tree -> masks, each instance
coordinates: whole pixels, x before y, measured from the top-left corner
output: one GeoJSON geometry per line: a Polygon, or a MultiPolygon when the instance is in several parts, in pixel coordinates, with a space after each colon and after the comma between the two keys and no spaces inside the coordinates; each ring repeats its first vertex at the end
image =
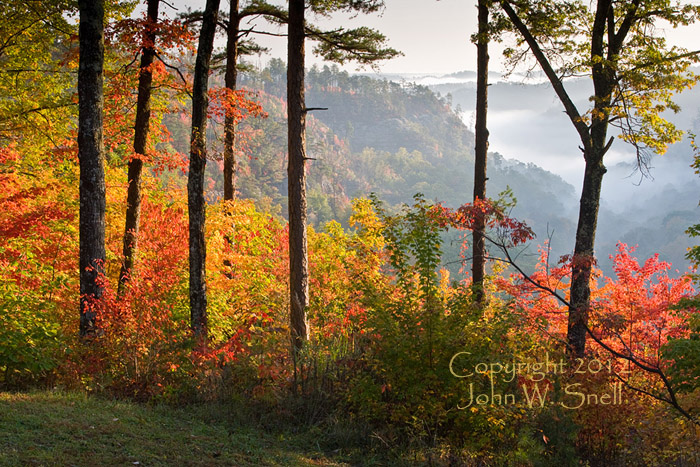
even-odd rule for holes
{"type": "MultiPolygon", "coordinates": [[[[325,33],[305,23],[306,0],[290,0],[288,18],[288,59],[287,82],[288,126],[288,183],[290,279],[290,323],[292,344],[295,352],[301,349],[308,336],[306,317],[306,308],[309,302],[308,291],[308,276],[306,174],[305,124],[306,114],[310,109],[305,106],[304,89],[304,61],[305,53],[304,40],[307,35],[317,40],[319,44],[315,51],[326,58],[341,63],[350,59],[366,63],[395,56],[398,52],[392,49],[380,47],[385,40],[384,36],[373,30],[366,28],[350,30],[341,29],[325,33]]],[[[383,0],[310,0],[307,7],[315,14],[327,15],[334,11],[342,10],[368,13],[375,12],[383,7],[383,0]]]]}
{"type": "MultiPolygon", "coordinates": [[[[240,5],[240,0],[230,0],[228,18],[222,18],[218,24],[225,30],[227,41],[225,52],[222,56],[218,55],[212,59],[213,63],[225,58],[225,67],[224,80],[228,98],[233,97],[237,90],[238,66],[238,59],[240,55],[247,54],[260,53],[266,50],[254,42],[241,40],[247,35],[260,32],[253,27],[247,30],[241,31],[240,26],[242,20],[247,17],[265,14],[279,16],[284,15],[284,11],[278,7],[269,4],[263,0],[252,0],[242,9],[240,5]]],[[[235,179],[237,162],[235,156],[236,125],[240,117],[232,106],[226,104],[224,122],[224,168],[223,172],[224,184],[224,200],[233,200],[235,196],[235,179]]],[[[202,12],[196,11],[183,15],[188,23],[192,23],[202,21],[202,12]]]]}
{"type": "MultiPolygon", "coordinates": [[[[581,141],[585,167],[573,260],[567,340],[570,352],[576,356],[584,355],[590,303],[590,285],[592,268],[595,262],[594,249],[602,180],[606,170],[603,160],[615,138],[608,135],[611,126],[619,129],[621,138],[635,147],[640,170],[645,170],[650,152],[663,153],[667,145],[680,139],[680,132],[660,115],[667,110],[679,110],[672,100],[672,94],[695,84],[696,76],[686,70],[697,61],[697,53],[673,47],[666,47],[665,40],[654,33],[655,21],[664,19],[674,27],[691,23],[699,12],[698,7],[662,0],[633,0],[629,2],[599,0],[589,8],[585,3],[547,0],[522,3],[500,0],[500,5],[514,31],[520,35],[520,44],[526,44],[553,87],[581,141]],[[592,107],[585,113],[581,113],[566,91],[564,78],[581,72],[591,77],[593,85],[592,107]],[[560,64],[557,71],[553,64],[560,64]]],[[[507,49],[507,55],[515,64],[523,59],[527,51],[507,49]]]]}
{"type": "MultiPolygon", "coordinates": [[[[227,30],[226,66],[225,77],[225,85],[228,90],[235,91],[237,87],[237,66],[239,51],[239,33],[241,17],[239,11],[239,0],[230,0],[230,9],[227,30]]],[[[227,107],[224,126],[224,200],[233,200],[235,195],[235,185],[236,163],[234,150],[235,148],[235,118],[232,114],[231,110],[227,107]]]]}
{"type": "Polygon", "coordinates": [[[191,318],[191,326],[196,338],[203,340],[207,339],[207,322],[206,271],[205,267],[206,255],[205,227],[206,211],[206,201],[204,195],[204,186],[207,151],[206,144],[206,133],[208,98],[208,78],[219,7],[219,0],[207,0],[199,40],[195,65],[192,99],[192,124],[188,181],[189,243],[189,291],[191,318]]]}
{"type": "Polygon", "coordinates": [[[104,150],[102,136],[103,112],[104,10],[103,0],[79,0],[80,19],[79,32],[79,43],[80,51],[78,81],[79,112],[78,133],[78,143],[80,174],[80,212],[79,219],[80,250],[79,257],[80,279],[80,335],[84,337],[95,331],[95,312],[91,301],[101,297],[104,290],[97,279],[103,270],[105,258],[105,212],[106,206],[104,164],[104,150]]]}
{"type": "Polygon", "coordinates": [[[289,0],[287,92],[288,116],[288,189],[289,236],[290,292],[290,324],[292,344],[295,351],[300,350],[308,337],[308,333],[305,310],[309,303],[308,290],[308,260],[306,224],[307,224],[305,153],[305,126],[306,112],[304,94],[304,58],[305,53],[304,40],[304,20],[305,0],[289,0]]]}
{"type": "MultiPolygon", "coordinates": [[[[486,0],[478,0],[478,31],[475,40],[477,47],[477,80],[476,103],[475,142],[474,188],[473,203],[486,199],[487,163],[488,141],[489,133],[487,127],[488,88],[488,45],[489,39],[488,34],[489,6],[486,0]]],[[[472,270],[474,295],[476,303],[482,304],[484,300],[483,284],[485,272],[485,244],[484,240],[485,218],[478,218],[473,232],[473,249],[472,270]]]]}
{"type": "Polygon", "coordinates": [[[118,289],[120,296],[123,291],[124,286],[129,279],[134,263],[134,256],[137,249],[141,207],[141,178],[143,167],[143,160],[141,156],[145,156],[149,132],[151,108],[151,90],[153,78],[151,67],[156,56],[155,45],[159,6],[160,0],[147,0],[147,18],[141,56],[133,147],[136,156],[131,158],[128,164],[128,176],[127,207],[123,243],[123,262],[119,276],[119,285],[118,289]]]}
{"type": "MultiPolygon", "coordinates": [[[[278,11],[277,7],[272,6],[263,1],[254,1],[241,10],[239,0],[230,0],[229,20],[224,22],[227,37],[226,54],[226,63],[224,81],[230,97],[237,91],[238,66],[239,55],[261,52],[265,50],[256,44],[249,41],[242,42],[242,38],[252,32],[257,32],[253,29],[240,31],[240,22],[247,17],[271,11],[278,11]]],[[[235,180],[237,165],[235,156],[236,124],[240,118],[230,104],[226,107],[224,123],[224,200],[233,200],[235,196],[235,180]]]]}
{"type": "Polygon", "coordinates": [[[58,0],[49,3],[23,0],[4,0],[0,12],[0,145],[15,144],[23,155],[22,162],[25,170],[38,173],[44,167],[35,158],[44,150],[62,145],[64,139],[74,139],[73,131],[78,108],[73,99],[75,88],[75,75],[67,68],[66,63],[75,64],[78,57],[74,55],[70,38],[78,33],[78,25],[66,20],[79,12],[77,2],[58,0]]]}

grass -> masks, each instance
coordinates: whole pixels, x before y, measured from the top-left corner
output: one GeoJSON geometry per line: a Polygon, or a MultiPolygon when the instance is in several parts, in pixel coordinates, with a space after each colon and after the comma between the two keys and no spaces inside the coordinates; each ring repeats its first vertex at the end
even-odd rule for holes
{"type": "Polygon", "coordinates": [[[151,466],[166,465],[189,466],[211,466],[224,465],[247,466],[341,466],[350,464],[331,458],[339,456],[324,452],[308,431],[266,430],[253,424],[237,423],[223,412],[225,407],[206,405],[178,408],[148,405],[89,397],[83,394],[51,392],[9,393],[0,391],[0,466],[43,465],[88,466],[129,465],[151,466]]]}

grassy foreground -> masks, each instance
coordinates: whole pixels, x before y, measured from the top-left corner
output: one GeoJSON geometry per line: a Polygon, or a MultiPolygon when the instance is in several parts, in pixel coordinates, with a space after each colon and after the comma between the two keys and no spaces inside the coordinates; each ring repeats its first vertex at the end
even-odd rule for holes
{"type": "Polygon", "coordinates": [[[331,466],[350,465],[332,459],[318,447],[309,433],[294,433],[277,430],[273,433],[255,426],[227,421],[223,408],[205,405],[180,408],[146,405],[57,392],[8,393],[0,391],[0,466],[41,465],[91,466],[126,465],[152,466],[156,465],[201,466],[229,465],[242,466],[331,466]]]}

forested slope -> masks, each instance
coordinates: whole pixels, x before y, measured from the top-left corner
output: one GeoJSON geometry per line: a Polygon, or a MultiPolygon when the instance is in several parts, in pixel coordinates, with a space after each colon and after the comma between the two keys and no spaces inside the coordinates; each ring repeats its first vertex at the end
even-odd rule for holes
{"type": "MultiPolygon", "coordinates": [[[[398,83],[340,71],[334,67],[311,68],[307,74],[307,106],[328,109],[310,112],[308,123],[308,155],[311,159],[308,170],[309,216],[317,227],[334,218],[347,225],[351,199],[375,193],[392,206],[410,202],[416,193],[423,193],[427,199],[440,201],[453,208],[471,200],[473,187],[473,134],[447,100],[424,86],[398,83]]],[[[266,206],[272,205],[281,216],[285,216],[286,187],[285,75],[284,63],[274,60],[262,71],[245,72],[241,78],[243,86],[257,92],[269,117],[265,119],[248,119],[240,130],[244,141],[237,184],[240,197],[254,199],[266,206]]],[[[518,201],[512,215],[527,221],[538,234],[537,242],[544,242],[548,232],[556,232],[553,242],[556,254],[564,254],[570,247],[574,227],[569,214],[575,203],[575,190],[560,177],[532,164],[527,164],[493,153],[490,160],[488,191],[493,198],[509,187],[518,201]]],[[[220,169],[213,165],[210,173],[217,192],[223,190],[220,169]]]]}

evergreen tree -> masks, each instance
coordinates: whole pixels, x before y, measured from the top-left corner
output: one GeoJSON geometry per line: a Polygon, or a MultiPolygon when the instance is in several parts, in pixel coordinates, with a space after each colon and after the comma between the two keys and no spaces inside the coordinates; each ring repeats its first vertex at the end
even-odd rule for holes
{"type": "Polygon", "coordinates": [[[305,125],[307,112],[312,109],[306,107],[304,96],[304,61],[305,53],[304,40],[307,35],[317,40],[319,44],[315,51],[326,58],[341,63],[352,58],[364,64],[392,57],[399,53],[392,49],[380,47],[386,38],[377,32],[366,28],[325,32],[306,26],[305,11],[307,7],[315,14],[327,15],[334,11],[342,10],[369,13],[375,12],[383,7],[383,0],[309,0],[290,0],[288,19],[288,59],[287,82],[288,116],[288,189],[290,276],[290,316],[291,338],[295,351],[301,349],[308,336],[308,328],[306,320],[306,308],[308,304],[308,257],[306,232],[307,226],[305,125]]]}
{"type": "Polygon", "coordinates": [[[105,257],[105,211],[106,207],[104,166],[103,121],[104,7],[104,0],[79,0],[80,23],[79,28],[79,46],[80,50],[78,80],[79,115],[78,128],[78,143],[80,174],[79,254],[80,282],[80,335],[84,337],[95,332],[95,311],[91,304],[92,300],[102,298],[103,288],[99,281],[99,275],[103,272],[105,257]]]}
{"type": "Polygon", "coordinates": [[[206,253],[205,229],[206,207],[204,188],[207,152],[206,143],[206,132],[208,101],[208,80],[219,7],[219,0],[207,0],[202,22],[195,65],[192,99],[192,124],[188,184],[189,242],[189,290],[191,321],[191,326],[196,338],[203,340],[207,338],[206,253]]]}
{"type": "MultiPolygon", "coordinates": [[[[478,0],[478,31],[476,36],[477,52],[477,79],[476,102],[475,143],[474,188],[473,201],[484,200],[486,196],[487,166],[488,138],[489,133],[487,127],[488,89],[488,45],[489,39],[488,34],[489,6],[487,0],[478,0]]],[[[473,232],[473,255],[472,266],[473,286],[475,301],[479,304],[484,303],[484,293],[483,284],[485,272],[485,258],[486,254],[484,237],[485,221],[484,216],[477,216],[473,232]]]]}

